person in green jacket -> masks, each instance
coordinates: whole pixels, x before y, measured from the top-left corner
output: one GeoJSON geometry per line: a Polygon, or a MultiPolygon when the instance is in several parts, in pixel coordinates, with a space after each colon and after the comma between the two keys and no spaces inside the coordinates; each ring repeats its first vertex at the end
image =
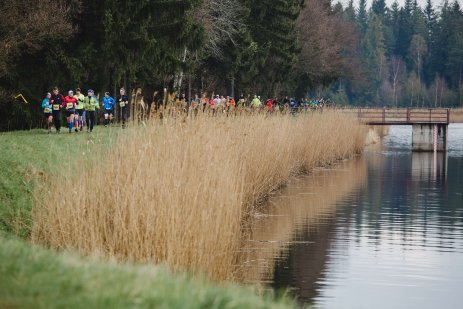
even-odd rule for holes
{"type": "Polygon", "coordinates": [[[89,91],[88,89],[88,94],[89,95],[84,98],[84,105],[86,117],[87,128],[87,132],[91,133],[93,130],[94,125],[95,121],[95,113],[98,108],[99,110],[99,103],[98,99],[94,96],[94,91],[90,89],[89,91]]]}
{"type": "Polygon", "coordinates": [[[253,100],[251,102],[251,106],[253,110],[260,108],[261,104],[261,102],[258,96],[256,95],[255,95],[253,100]]]}
{"type": "Polygon", "coordinates": [[[75,96],[77,100],[76,109],[75,125],[73,126],[76,128],[76,132],[78,127],[79,128],[81,132],[83,129],[83,122],[84,106],[84,102],[85,96],[81,93],[81,89],[79,88],[76,89],[76,94],[75,96]]]}

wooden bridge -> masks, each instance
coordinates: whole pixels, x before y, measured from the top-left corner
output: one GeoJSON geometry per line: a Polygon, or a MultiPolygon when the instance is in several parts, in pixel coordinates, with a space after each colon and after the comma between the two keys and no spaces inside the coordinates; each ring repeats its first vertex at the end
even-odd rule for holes
{"type": "Polygon", "coordinates": [[[450,109],[438,108],[424,108],[420,109],[416,108],[347,108],[341,110],[357,117],[363,123],[371,125],[404,125],[427,124],[444,124],[448,125],[450,122],[450,109]]]}
{"type": "Polygon", "coordinates": [[[447,151],[447,138],[448,126],[450,122],[450,109],[436,108],[371,108],[348,108],[341,110],[358,118],[360,122],[370,125],[411,125],[413,128],[412,147],[413,151],[420,151],[424,152],[431,151],[447,151]]]}

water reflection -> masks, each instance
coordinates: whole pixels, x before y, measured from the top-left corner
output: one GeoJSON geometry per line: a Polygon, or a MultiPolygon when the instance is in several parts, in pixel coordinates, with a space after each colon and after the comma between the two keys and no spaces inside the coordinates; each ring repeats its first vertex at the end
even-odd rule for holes
{"type": "MultiPolygon", "coordinates": [[[[337,206],[336,202],[357,190],[364,184],[367,174],[366,162],[362,159],[354,159],[340,163],[333,167],[315,170],[311,175],[292,180],[287,187],[276,193],[263,208],[261,213],[255,213],[244,237],[242,250],[237,271],[234,277],[242,282],[255,284],[270,283],[274,275],[275,265],[288,257],[288,249],[295,245],[307,248],[320,245],[318,241],[312,240],[310,235],[317,235],[327,226],[329,222],[333,222],[337,206]]],[[[321,256],[319,266],[325,264],[321,256]]]]}
{"type": "Polygon", "coordinates": [[[272,199],[269,211],[257,219],[252,228],[243,255],[246,261],[242,269],[244,282],[262,282],[273,289],[290,288],[302,303],[309,303],[322,308],[460,308],[459,292],[463,282],[463,125],[453,125],[449,131],[449,153],[443,154],[411,153],[411,129],[406,127],[393,127],[382,149],[370,150],[360,159],[345,164],[334,170],[320,171],[305,179],[297,180],[272,199]]]}

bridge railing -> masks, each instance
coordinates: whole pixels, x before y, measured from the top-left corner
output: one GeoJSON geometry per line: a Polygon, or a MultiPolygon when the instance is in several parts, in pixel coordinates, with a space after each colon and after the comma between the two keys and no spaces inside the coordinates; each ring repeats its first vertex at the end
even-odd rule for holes
{"type": "Polygon", "coordinates": [[[339,110],[354,115],[361,121],[365,123],[382,125],[399,124],[441,124],[439,123],[448,124],[450,121],[450,109],[440,108],[365,108],[342,108],[339,110]]]}

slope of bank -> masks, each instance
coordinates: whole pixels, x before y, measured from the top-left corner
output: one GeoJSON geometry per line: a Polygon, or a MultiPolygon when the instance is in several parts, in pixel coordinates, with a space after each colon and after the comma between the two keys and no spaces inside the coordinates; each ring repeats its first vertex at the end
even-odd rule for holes
{"type": "Polygon", "coordinates": [[[215,285],[197,278],[193,279],[186,275],[174,275],[162,266],[123,264],[112,262],[84,259],[69,253],[57,253],[29,244],[0,232],[0,308],[114,308],[291,308],[295,305],[283,298],[277,299],[270,295],[258,296],[254,290],[233,285],[215,285]]]}
{"type": "Polygon", "coordinates": [[[291,308],[295,305],[283,298],[275,299],[272,295],[259,296],[252,289],[240,287],[236,285],[215,285],[200,279],[180,274],[172,274],[166,267],[147,264],[117,263],[81,257],[72,252],[60,253],[39,246],[31,245],[27,240],[31,228],[32,193],[37,184],[42,182],[52,175],[58,173],[80,154],[75,150],[83,144],[109,146],[114,132],[97,127],[92,137],[86,134],[72,135],[48,135],[42,130],[25,131],[0,134],[0,293],[0,308],[175,308],[181,308],[188,304],[188,308],[291,308]]]}

